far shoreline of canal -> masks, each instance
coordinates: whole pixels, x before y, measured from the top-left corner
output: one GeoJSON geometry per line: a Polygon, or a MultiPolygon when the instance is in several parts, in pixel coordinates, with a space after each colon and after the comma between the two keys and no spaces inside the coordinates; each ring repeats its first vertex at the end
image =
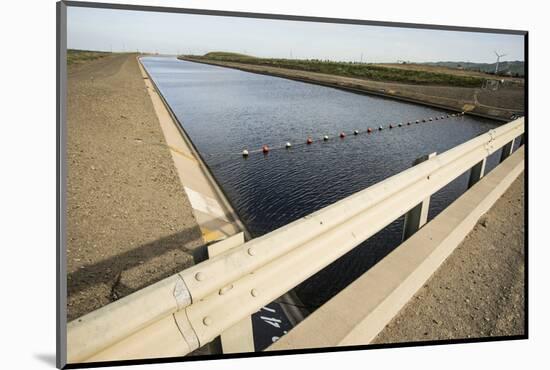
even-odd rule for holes
{"type": "MultiPolygon", "coordinates": [[[[510,115],[517,110],[505,108],[485,106],[481,104],[476,105],[474,101],[465,101],[437,96],[433,96],[418,92],[393,90],[394,86],[404,86],[420,89],[425,86],[408,85],[385,82],[380,82],[326,74],[259,65],[249,65],[244,63],[204,60],[186,57],[177,57],[177,59],[190,62],[234,69],[246,72],[282,78],[341,90],[363,95],[370,95],[440,109],[456,112],[460,112],[477,117],[494,120],[503,123],[510,121],[510,115]]],[[[436,88],[465,89],[467,88],[458,88],[435,86],[426,86],[436,88]]]]}

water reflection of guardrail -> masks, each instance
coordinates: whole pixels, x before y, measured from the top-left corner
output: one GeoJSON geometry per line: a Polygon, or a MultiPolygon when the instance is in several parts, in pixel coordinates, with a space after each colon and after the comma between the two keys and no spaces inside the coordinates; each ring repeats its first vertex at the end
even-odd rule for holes
{"type": "Polygon", "coordinates": [[[511,154],[514,141],[521,137],[523,142],[524,119],[520,118],[490,131],[439,155],[433,155],[413,167],[338,202],[261,237],[246,242],[224,247],[222,252],[210,259],[69,323],[68,328],[68,363],[92,361],[122,360],[155,357],[182,356],[208,343],[245,320],[252,314],[293,288],[343,255],[401,216],[406,213],[405,239],[425,223],[426,203],[430,196],[470,169],[470,187],[482,178],[487,157],[502,148],[501,162],[511,154]]]}

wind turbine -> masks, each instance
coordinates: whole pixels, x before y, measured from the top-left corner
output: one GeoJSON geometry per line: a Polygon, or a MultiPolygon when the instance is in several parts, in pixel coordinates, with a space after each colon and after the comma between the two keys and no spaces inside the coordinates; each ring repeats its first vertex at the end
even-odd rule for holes
{"type": "Polygon", "coordinates": [[[498,74],[500,59],[502,57],[507,55],[505,54],[501,54],[499,55],[495,50],[494,52],[497,57],[497,60],[495,70],[495,75],[498,74]]]}

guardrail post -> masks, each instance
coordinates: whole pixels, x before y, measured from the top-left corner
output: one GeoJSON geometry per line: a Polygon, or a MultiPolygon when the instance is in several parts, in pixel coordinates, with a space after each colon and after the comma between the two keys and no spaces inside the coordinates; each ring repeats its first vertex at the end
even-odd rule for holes
{"type": "MultiPolygon", "coordinates": [[[[430,201],[430,197],[427,197],[420,203],[407,212],[405,216],[403,232],[402,240],[404,241],[414,234],[417,231],[427,222],[430,201]]],[[[421,157],[417,159],[413,162],[413,166],[417,165],[436,156],[436,152],[421,157]]]]}
{"type": "MultiPolygon", "coordinates": [[[[250,315],[222,333],[219,338],[220,351],[225,354],[230,353],[241,353],[254,352],[255,350],[253,334],[252,319],[250,315]]],[[[244,243],[244,233],[241,232],[223,241],[208,246],[208,257],[211,258],[244,243]]]]}
{"type": "Polygon", "coordinates": [[[521,146],[525,144],[525,133],[521,135],[520,143],[520,147],[521,146]]]}
{"type": "Polygon", "coordinates": [[[503,146],[501,155],[500,162],[503,162],[512,152],[514,144],[515,139],[514,139],[503,146]]]}
{"type": "Polygon", "coordinates": [[[470,188],[481,179],[484,175],[486,163],[486,158],[485,158],[470,169],[470,175],[468,185],[468,189],[470,188]]]}

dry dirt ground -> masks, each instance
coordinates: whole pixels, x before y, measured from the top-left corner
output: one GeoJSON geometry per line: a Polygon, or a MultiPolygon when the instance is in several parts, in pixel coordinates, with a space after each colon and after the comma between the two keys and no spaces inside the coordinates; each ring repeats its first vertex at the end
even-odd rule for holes
{"type": "Polygon", "coordinates": [[[466,238],[423,287],[375,339],[374,343],[389,343],[518,335],[525,334],[524,319],[524,265],[525,261],[524,228],[524,176],[522,173],[508,190],[482,218],[466,238]]]}
{"type": "Polygon", "coordinates": [[[194,264],[191,251],[202,244],[201,233],[192,214],[189,202],[180,183],[137,63],[135,54],[109,56],[68,67],[67,158],[68,173],[67,184],[67,253],[68,317],[69,321],[194,264]]]}
{"type": "Polygon", "coordinates": [[[524,89],[520,87],[506,87],[495,91],[487,89],[461,87],[420,85],[383,82],[312,72],[268,66],[229,62],[197,60],[190,58],[183,59],[228,67],[256,73],[265,74],[334,86],[359,90],[369,93],[410,100],[419,103],[439,106],[458,111],[470,111],[488,117],[508,120],[512,114],[522,113],[524,109],[524,89]]]}

